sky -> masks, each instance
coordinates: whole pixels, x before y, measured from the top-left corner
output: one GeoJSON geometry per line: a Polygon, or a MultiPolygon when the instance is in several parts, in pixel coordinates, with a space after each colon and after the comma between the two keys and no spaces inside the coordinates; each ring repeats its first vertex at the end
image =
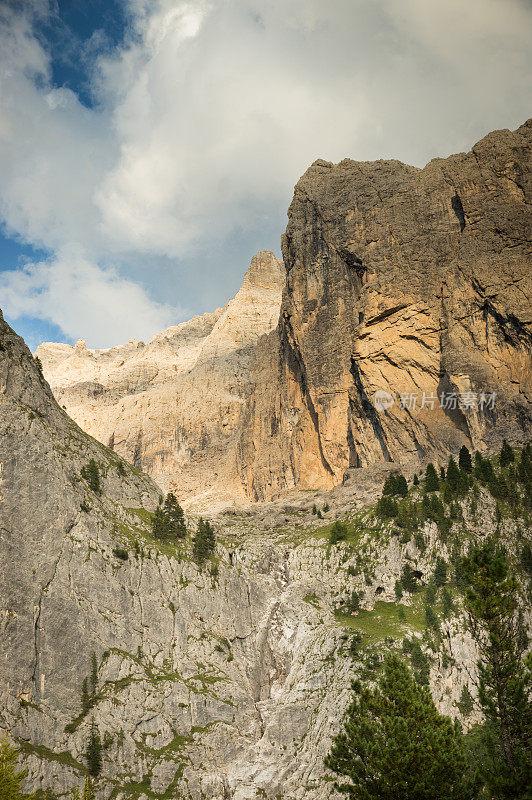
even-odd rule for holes
{"type": "Polygon", "coordinates": [[[222,305],[237,291],[252,255],[260,249],[278,251],[295,182],[314,160],[397,158],[420,167],[433,158],[467,150],[491,129],[519,127],[532,110],[532,2],[526,0],[257,0],[0,0],[0,309],[33,350],[42,340],[70,342],[85,338],[89,347],[109,347],[134,337],[143,341],[166,327],[222,305]]]}

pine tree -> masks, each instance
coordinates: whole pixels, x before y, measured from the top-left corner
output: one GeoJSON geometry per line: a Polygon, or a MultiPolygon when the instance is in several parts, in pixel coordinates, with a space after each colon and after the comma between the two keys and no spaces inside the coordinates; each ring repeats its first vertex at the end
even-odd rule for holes
{"type": "Polygon", "coordinates": [[[91,727],[86,753],[87,766],[89,773],[92,777],[96,777],[100,774],[102,767],[102,746],[98,728],[93,720],[91,727]]]}
{"type": "Polygon", "coordinates": [[[27,770],[18,770],[17,765],[17,750],[10,743],[7,739],[0,738],[0,796],[1,800],[31,800],[31,796],[23,791],[23,784],[27,774],[27,770]]]}
{"type": "Polygon", "coordinates": [[[166,521],[162,504],[162,499],[160,499],[159,503],[152,516],[151,525],[152,523],[152,535],[157,539],[162,540],[166,539],[167,531],[166,521]]]}
{"type": "Polygon", "coordinates": [[[450,490],[455,493],[459,493],[462,488],[462,477],[459,469],[453,457],[451,455],[448,465],[446,474],[446,478],[447,484],[450,490]]]}
{"type": "Polygon", "coordinates": [[[425,473],[425,487],[427,491],[439,491],[439,482],[435,467],[431,462],[427,466],[425,473]]]}
{"type": "Polygon", "coordinates": [[[416,592],[418,587],[410,566],[407,562],[403,567],[401,575],[401,583],[404,590],[410,593],[416,592]]]}
{"type": "Polygon", "coordinates": [[[443,586],[447,581],[447,565],[445,560],[441,556],[437,556],[434,572],[434,583],[438,588],[443,586]]]}
{"type": "Polygon", "coordinates": [[[473,800],[477,793],[476,787],[469,778],[461,734],[447,717],[439,714],[428,690],[420,686],[397,656],[387,656],[384,667],[384,673],[374,688],[354,683],[354,699],[347,711],[343,730],[335,739],[330,752],[324,761],[327,767],[348,780],[334,784],[338,791],[352,800],[447,800],[473,800]]]}
{"type": "Polygon", "coordinates": [[[81,475],[87,482],[91,490],[97,494],[101,494],[101,486],[99,470],[98,466],[95,460],[91,458],[88,464],[81,469],[81,475]]]}
{"type": "Polygon", "coordinates": [[[459,457],[459,467],[461,471],[468,473],[472,473],[472,461],[471,454],[468,448],[464,445],[460,448],[459,457]]]}
{"type": "Polygon", "coordinates": [[[384,483],[382,492],[382,496],[393,496],[395,493],[395,476],[390,473],[386,478],[384,483]]]}
{"type": "Polygon", "coordinates": [[[95,800],[95,793],[91,779],[88,777],[85,783],[82,796],[82,800],[95,800]]]}
{"type": "Polygon", "coordinates": [[[209,522],[200,517],[198,524],[197,531],[194,537],[193,544],[193,556],[196,562],[201,565],[209,557],[214,553],[215,547],[215,537],[214,530],[209,522]]]}
{"type": "Polygon", "coordinates": [[[400,495],[405,498],[408,493],[408,487],[406,479],[402,474],[396,476],[395,483],[395,488],[396,494],[400,495]]]}
{"type": "Polygon", "coordinates": [[[347,534],[347,528],[345,524],[337,520],[332,526],[330,534],[330,544],[334,545],[338,542],[346,538],[347,534]]]}
{"type": "Polygon", "coordinates": [[[504,468],[514,461],[514,454],[513,450],[506,440],[504,438],[499,457],[499,463],[500,467],[504,468]]]}
{"type": "Polygon", "coordinates": [[[413,479],[413,484],[414,486],[418,486],[419,484],[419,479],[417,473],[415,473],[413,479]]]}
{"type": "Polygon", "coordinates": [[[184,512],[173,493],[169,492],[166,497],[163,509],[169,535],[178,538],[184,538],[186,535],[186,528],[184,512]]]}
{"type": "Polygon", "coordinates": [[[483,733],[485,749],[488,755],[483,765],[485,778],[494,798],[509,800],[524,800],[530,797],[529,790],[532,785],[532,705],[529,694],[531,676],[525,665],[527,642],[517,605],[519,583],[511,572],[505,553],[488,540],[480,545],[473,547],[463,563],[463,570],[467,585],[465,603],[472,634],[476,641],[480,653],[479,670],[479,701],[486,720],[483,733]]]}

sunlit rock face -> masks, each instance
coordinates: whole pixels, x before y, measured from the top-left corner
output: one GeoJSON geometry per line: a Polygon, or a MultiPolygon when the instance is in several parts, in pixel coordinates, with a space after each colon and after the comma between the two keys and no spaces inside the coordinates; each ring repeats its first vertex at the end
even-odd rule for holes
{"type": "Polygon", "coordinates": [[[240,290],[225,308],[168,329],[147,344],[134,342],[104,351],[89,350],[81,339],[75,347],[45,343],[37,351],[57,400],[84,429],[147,472],[165,489],[171,486],[188,507],[207,508],[236,499],[265,500],[295,489],[329,489],[341,482],[347,469],[387,462],[418,465],[457,451],[462,444],[485,451],[505,437],[515,443],[526,439],[530,430],[532,401],[531,359],[530,153],[532,122],[514,131],[493,131],[469,152],[433,160],[423,170],[394,161],[314,163],[296,185],[283,244],[284,264],[267,251],[254,258],[240,290]]]}
{"type": "Polygon", "coordinates": [[[482,450],[505,438],[522,442],[530,429],[532,402],[531,361],[531,218],[532,184],[530,174],[531,120],[514,132],[497,130],[484,138],[468,152],[433,160],[422,170],[395,161],[355,162],[347,159],[338,164],[316,161],[296,185],[282,248],[287,274],[279,327],[255,350],[250,403],[239,450],[239,468],[249,495],[262,500],[294,486],[327,488],[341,481],[346,469],[380,461],[413,462],[457,450],[462,443],[482,450]],[[393,397],[393,406],[376,408],[374,398],[380,389],[393,397]]]}
{"type": "Polygon", "coordinates": [[[236,472],[235,446],[250,389],[250,361],[258,340],[277,326],[285,275],[283,263],[270,252],[264,251],[254,257],[237,294],[225,307],[170,328],[154,337],[146,344],[132,339],[128,344],[105,350],[89,350],[82,339],[73,347],[63,344],[45,343],[37,349],[44,373],[58,401],[84,430],[151,475],[164,488],[174,487],[181,499],[209,505],[242,493],[240,477],[236,472]]]}

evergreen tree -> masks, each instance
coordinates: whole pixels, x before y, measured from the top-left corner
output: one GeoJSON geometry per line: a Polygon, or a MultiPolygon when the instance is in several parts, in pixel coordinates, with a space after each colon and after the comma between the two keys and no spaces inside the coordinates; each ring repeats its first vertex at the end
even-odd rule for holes
{"type": "Polygon", "coordinates": [[[425,609],[425,619],[427,627],[435,630],[439,630],[439,621],[434,609],[430,604],[426,604],[425,609]]]}
{"type": "Polygon", "coordinates": [[[395,483],[395,488],[396,494],[400,495],[405,498],[408,493],[408,487],[406,479],[402,474],[396,476],[395,483]]]}
{"type": "Polygon", "coordinates": [[[445,481],[446,477],[446,472],[445,467],[441,466],[440,469],[440,479],[443,481],[445,481]]]}
{"type": "Polygon", "coordinates": [[[397,656],[388,656],[385,662],[383,675],[374,688],[354,683],[355,695],[344,720],[344,730],[337,736],[325,761],[326,766],[348,781],[334,784],[338,791],[352,800],[471,800],[477,796],[476,787],[469,778],[461,735],[449,718],[439,714],[428,690],[420,686],[397,656]]]}
{"type": "Polygon", "coordinates": [[[169,535],[178,538],[184,538],[186,535],[186,526],[184,513],[175,496],[172,492],[169,492],[166,497],[163,509],[168,532],[169,535]]]}
{"type": "Polygon", "coordinates": [[[439,482],[435,467],[431,462],[427,466],[425,473],[425,486],[426,490],[430,492],[439,490],[439,482]]]}
{"type": "Polygon", "coordinates": [[[391,473],[387,475],[387,476],[384,482],[382,493],[382,496],[393,496],[395,493],[395,476],[391,473]]]}
{"type": "Polygon", "coordinates": [[[164,540],[167,534],[166,521],[161,498],[158,505],[153,514],[151,522],[152,524],[152,533],[155,539],[164,540]]]}
{"type": "Polygon", "coordinates": [[[464,445],[460,448],[459,457],[459,467],[461,471],[468,473],[472,473],[472,461],[471,454],[468,448],[464,445]]]}
{"type": "Polygon", "coordinates": [[[87,746],[86,755],[87,766],[90,776],[96,777],[100,774],[102,767],[102,745],[98,729],[94,721],[92,723],[87,746]]]}
{"type": "Polygon", "coordinates": [[[7,739],[0,738],[0,796],[1,800],[31,800],[31,796],[23,791],[23,784],[27,774],[27,770],[19,770],[17,767],[17,750],[10,743],[7,739]]]}
{"type": "Polygon", "coordinates": [[[434,572],[434,582],[437,587],[442,587],[447,581],[447,565],[445,560],[441,556],[437,556],[434,572]]]}
{"type": "Polygon", "coordinates": [[[473,547],[462,565],[467,586],[465,600],[471,631],[479,649],[479,701],[486,719],[483,734],[487,756],[483,765],[485,778],[493,797],[499,800],[523,800],[530,797],[529,791],[532,783],[532,705],[529,694],[531,676],[525,665],[524,655],[528,646],[517,605],[518,581],[511,572],[505,553],[491,541],[473,547]]]}
{"type": "Polygon", "coordinates": [[[418,486],[419,484],[419,479],[417,473],[415,473],[413,479],[413,484],[414,486],[418,486]]]}
{"type": "Polygon", "coordinates": [[[82,800],[95,800],[95,793],[92,782],[90,777],[88,777],[84,785],[82,797],[82,800]]]}
{"type": "Polygon", "coordinates": [[[459,710],[462,715],[466,717],[469,717],[474,709],[474,702],[471,694],[467,684],[464,684],[461,694],[460,699],[457,704],[459,710]]]}
{"type": "Polygon", "coordinates": [[[201,565],[209,557],[214,553],[215,547],[215,536],[214,531],[210,523],[202,518],[198,520],[198,527],[193,542],[193,556],[196,562],[201,565]]]}
{"type": "Polygon", "coordinates": [[[417,591],[417,585],[416,580],[413,575],[410,565],[407,562],[403,567],[401,575],[401,583],[404,590],[410,593],[413,593],[417,591]]]}
{"type": "Polygon", "coordinates": [[[376,510],[378,515],[384,518],[392,518],[397,517],[399,512],[399,508],[397,502],[390,496],[387,495],[380,498],[377,503],[376,510]]]}
{"type": "Polygon", "coordinates": [[[447,484],[450,490],[454,493],[459,493],[462,488],[462,476],[458,467],[453,457],[451,456],[447,467],[446,478],[447,484]]]}
{"type": "Polygon", "coordinates": [[[331,529],[329,542],[333,545],[342,540],[346,538],[347,534],[347,528],[345,524],[340,521],[335,521],[331,529]]]}
{"type": "Polygon", "coordinates": [[[430,581],[427,586],[426,590],[425,601],[427,605],[434,605],[436,598],[436,586],[434,582],[430,581]]]}
{"type": "Polygon", "coordinates": [[[395,591],[395,595],[398,600],[402,598],[403,596],[403,590],[402,581],[400,580],[396,580],[394,589],[395,591]]]}
{"type": "Polygon", "coordinates": [[[500,467],[504,468],[514,461],[514,454],[513,450],[506,440],[504,438],[499,457],[499,463],[500,467]]]}
{"type": "Polygon", "coordinates": [[[101,494],[101,486],[99,470],[98,466],[95,460],[91,458],[88,464],[81,469],[81,475],[87,482],[91,490],[97,494],[101,494]]]}

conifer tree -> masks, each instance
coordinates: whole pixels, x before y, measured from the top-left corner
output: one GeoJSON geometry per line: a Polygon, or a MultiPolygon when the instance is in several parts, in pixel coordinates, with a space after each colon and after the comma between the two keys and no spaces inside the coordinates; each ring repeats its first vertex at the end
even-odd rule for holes
{"type": "Polygon", "coordinates": [[[499,465],[504,468],[514,461],[514,454],[513,450],[506,440],[504,438],[501,449],[499,459],[499,465]]]}
{"type": "Polygon", "coordinates": [[[6,738],[0,738],[0,796],[1,800],[31,800],[31,796],[23,791],[23,784],[27,774],[27,770],[19,770],[17,766],[17,751],[6,738]]]}
{"type": "Polygon", "coordinates": [[[471,454],[468,448],[464,445],[460,448],[459,457],[459,467],[462,472],[472,473],[472,461],[471,454]]]}
{"type": "Polygon", "coordinates": [[[444,559],[440,556],[437,556],[434,572],[434,583],[438,588],[443,586],[447,581],[447,565],[444,559]]]}
{"type": "Polygon", "coordinates": [[[166,539],[166,522],[161,498],[158,505],[153,514],[151,522],[152,526],[152,533],[155,538],[161,540],[166,539]]]}
{"type": "Polygon", "coordinates": [[[396,476],[395,483],[395,493],[401,496],[405,498],[408,493],[408,487],[406,479],[402,474],[396,476]]]}
{"type": "Polygon", "coordinates": [[[91,458],[88,464],[81,469],[81,475],[87,482],[91,490],[97,494],[101,494],[101,486],[99,470],[98,466],[95,460],[91,458]]]}
{"type": "Polygon", "coordinates": [[[215,547],[215,537],[214,530],[209,522],[200,517],[198,524],[197,531],[194,537],[193,544],[193,556],[197,563],[201,565],[204,561],[214,553],[215,547]]]}
{"type": "Polygon", "coordinates": [[[166,497],[164,504],[163,511],[169,535],[178,538],[184,538],[186,535],[186,528],[184,512],[173,493],[169,492],[166,497]]]}
{"type": "Polygon", "coordinates": [[[431,462],[427,466],[425,474],[425,487],[427,491],[439,491],[439,482],[435,467],[431,462]]]}
{"type": "Polygon", "coordinates": [[[516,577],[512,574],[504,551],[488,540],[481,544],[473,547],[462,565],[467,588],[465,600],[471,631],[479,649],[479,701],[486,719],[484,730],[484,744],[487,757],[483,764],[484,776],[494,798],[508,800],[527,800],[532,782],[532,705],[530,697],[531,675],[525,663],[527,640],[518,609],[517,600],[519,585],[516,577]]]}
{"type": "Polygon", "coordinates": [[[87,766],[90,776],[96,777],[100,774],[102,767],[102,745],[98,729],[94,721],[92,723],[87,746],[86,755],[87,766]]]}
{"type": "Polygon", "coordinates": [[[387,656],[384,667],[384,673],[374,688],[355,683],[353,700],[346,714],[343,731],[335,738],[330,752],[325,761],[326,766],[345,780],[335,784],[338,791],[352,800],[471,800],[477,796],[476,786],[469,777],[461,734],[448,718],[439,714],[428,690],[417,683],[404,663],[396,656],[387,656]]]}
{"type": "Polygon", "coordinates": [[[415,473],[413,479],[413,484],[414,486],[418,486],[419,484],[419,479],[417,473],[415,473]]]}

